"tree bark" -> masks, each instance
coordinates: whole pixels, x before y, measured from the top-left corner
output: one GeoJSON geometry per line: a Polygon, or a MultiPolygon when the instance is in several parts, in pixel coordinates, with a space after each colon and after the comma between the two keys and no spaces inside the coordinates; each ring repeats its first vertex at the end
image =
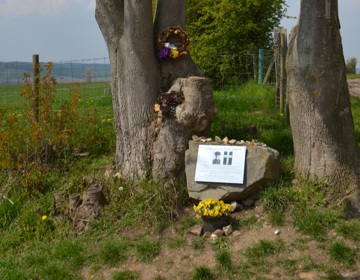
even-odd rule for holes
{"type": "Polygon", "coordinates": [[[359,188],[360,184],[359,176],[360,166],[358,145],[355,137],[353,120],[350,105],[350,99],[345,70],[345,64],[343,54],[338,15],[338,0],[321,0],[317,1],[309,0],[302,0],[300,17],[297,26],[292,30],[287,60],[287,91],[289,95],[290,120],[294,143],[295,159],[295,170],[304,177],[311,178],[318,178],[328,183],[327,194],[330,202],[348,201],[351,207],[360,210],[359,188]]]}
{"type": "MultiPolygon", "coordinates": [[[[189,53],[183,57],[163,62],[157,61],[155,46],[155,40],[158,34],[167,27],[177,26],[185,30],[185,0],[158,0],[154,24],[152,20],[152,2],[145,0],[96,0],[96,19],[102,32],[108,48],[110,60],[112,80],[111,84],[116,132],[116,164],[125,179],[143,179],[151,174],[157,178],[179,178],[184,172],[184,152],[192,133],[196,134],[208,131],[215,113],[212,98],[212,92],[209,81],[193,82],[193,76],[202,76],[201,72],[191,58],[189,53]],[[180,78],[188,79],[195,97],[190,94],[186,94],[184,105],[179,107],[184,109],[190,117],[192,126],[184,128],[184,122],[179,120],[180,115],[176,114],[173,118],[164,118],[161,112],[155,115],[154,106],[160,93],[172,90],[175,82],[180,78]],[[206,108],[201,107],[195,108],[200,104],[207,104],[206,108]]],[[[182,81],[178,87],[179,93],[185,92],[187,81],[182,81]]]]}
{"type": "MultiPolygon", "coordinates": [[[[156,37],[162,30],[168,27],[175,26],[179,26],[184,32],[186,29],[186,0],[159,0],[157,1],[154,25],[154,32],[156,37]]],[[[183,78],[193,76],[203,76],[201,71],[193,61],[190,53],[187,55],[177,60],[170,60],[162,62],[160,66],[161,88],[162,91],[168,91],[177,78],[183,78]]]]}
{"type": "Polygon", "coordinates": [[[193,134],[202,135],[207,134],[209,130],[216,113],[216,109],[213,104],[211,83],[209,79],[202,77],[193,77],[187,78],[178,78],[169,91],[181,92],[184,96],[185,101],[176,108],[175,117],[166,117],[160,112],[155,120],[154,125],[157,137],[154,142],[153,155],[153,166],[152,171],[154,177],[168,180],[177,179],[184,173],[185,165],[185,151],[187,150],[189,140],[193,134]]]}
{"type": "Polygon", "coordinates": [[[113,94],[113,103],[115,118],[116,140],[116,165],[120,167],[124,177],[145,177],[149,169],[152,137],[151,123],[153,111],[153,106],[156,100],[159,89],[158,76],[158,64],[156,60],[152,21],[152,1],[124,0],[120,1],[108,0],[98,0],[96,4],[96,18],[105,39],[109,53],[112,79],[111,86],[113,94]]]}

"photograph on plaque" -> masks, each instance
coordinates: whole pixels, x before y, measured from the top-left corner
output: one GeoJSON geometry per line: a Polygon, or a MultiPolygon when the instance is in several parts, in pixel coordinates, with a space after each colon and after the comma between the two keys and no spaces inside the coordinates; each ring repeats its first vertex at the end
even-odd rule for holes
{"type": "Polygon", "coordinates": [[[202,182],[225,183],[239,184],[243,184],[244,182],[245,161],[246,155],[246,146],[236,146],[214,145],[199,145],[195,176],[195,182],[202,182]]]}

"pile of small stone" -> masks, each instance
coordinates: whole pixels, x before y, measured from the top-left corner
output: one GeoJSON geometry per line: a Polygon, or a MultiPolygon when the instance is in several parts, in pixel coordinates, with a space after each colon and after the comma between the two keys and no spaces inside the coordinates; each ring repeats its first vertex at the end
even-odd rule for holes
{"type": "Polygon", "coordinates": [[[226,137],[222,139],[218,136],[215,136],[215,139],[211,138],[203,137],[205,136],[198,137],[197,135],[193,135],[192,138],[192,140],[196,142],[207,143],[212,143],[223,144],[228,145],[228,144],[232,145],[247,146],[260,146],[267,147],[267,145],[261,142],[256,139],[251,140],[253,141],[248,141],[232,139],[229,140],[228,137],[226,137]]]}

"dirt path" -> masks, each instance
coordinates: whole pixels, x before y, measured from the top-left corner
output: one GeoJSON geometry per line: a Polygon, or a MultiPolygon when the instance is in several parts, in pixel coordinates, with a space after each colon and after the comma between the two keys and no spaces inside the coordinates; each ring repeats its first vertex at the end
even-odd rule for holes
{"type": "Polygon", "coordinates": [[[349,89],[349,93],[353,96],[359,97],[360,99],[360,79],[349,79],[348,82],[349,89]]]}

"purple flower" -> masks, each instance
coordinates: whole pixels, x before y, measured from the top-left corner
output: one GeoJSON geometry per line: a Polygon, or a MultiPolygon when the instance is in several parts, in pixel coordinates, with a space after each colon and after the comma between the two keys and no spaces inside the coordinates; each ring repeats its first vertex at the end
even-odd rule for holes
{"type": "Polygon", "coordinates": [[[162,48],[158,53],[157,55],[159,60],[162,61],[164,61],[170,58],[171,56],[171,50],[167,48],[162,48]]]}

